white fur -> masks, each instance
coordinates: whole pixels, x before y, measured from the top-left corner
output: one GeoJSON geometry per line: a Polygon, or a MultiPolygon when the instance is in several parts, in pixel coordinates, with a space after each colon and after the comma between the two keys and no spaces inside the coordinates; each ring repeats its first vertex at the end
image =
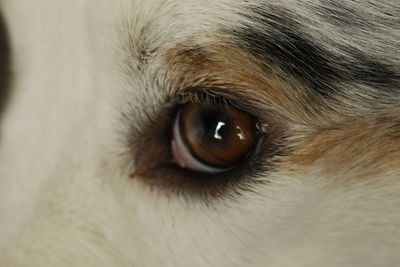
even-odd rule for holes
{"type": "Polygon", "coordinates": [[[112,1],[69,0],[65,1],[41,0],[5,0],[3,6],[11,35],[16,79],[10,104],[2,125],[2,141],[0,154],[0,266],[8,267],[37,266],[310,266],[394,266],[400,263],[400,205],[398,172],[381,174],[385,179],[364,181],[339,185],[327,177],[321,178],[311,173],[300,177],[292,177],[281,172],[267,178],[272,182],[255,186],[253,192],[246,192],[234,198],[219,199],[210,205],[199,201],[191,201],[175,195],[165,195],[150,189],[139,181],[128,178],[129,169],[119,155],[126,150],[118,138],[128,130],[126,125],[121,125],[121,111],[137,110],[133,123],[140,129],[146,119],[146,113],[158,112],[162,93],[151,81],[154,70],[162,66],[161,58],[156,57],[151,60],[144,74],[135,69],[135,48],[128,52],[129,34],[133,40],[148,42],[146,46],[162,48],[160,53],[192,37],[199,43],[208,41],[202,34],[217,24],[234,24],[237,18],[230,12],[245,4],[235,0],[199,1],[124,0],[112,1]]]}

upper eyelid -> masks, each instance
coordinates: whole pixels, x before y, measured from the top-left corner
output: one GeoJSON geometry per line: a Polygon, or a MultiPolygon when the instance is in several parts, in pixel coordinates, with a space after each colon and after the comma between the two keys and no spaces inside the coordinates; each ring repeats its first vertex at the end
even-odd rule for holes
{"type": "Polygon", "coordinates": [[[207,87],[203,87],[199,88],[192,88],[186,89],[190,91],[184,91],[179,94],[180,98],[177,103],[184,104],[194,99],[190,99],[190,95],[206,95],[206,99],[197,100],[202,104],[221,104],[226,107],[235,108],[247,113],[254,118],[256,122],[256,126],[258,133],[262,135],[266,133],[266,128],[272,123],[270,122],[264,121],[263,117],[260,115],[259,111],[254,109],[252,110],[242,106],[238,99],[231,96],[226,96],[227,93],[222,94],[218,94],[218,90],[214,86],[212,89],[212,93],[209,92],[207,87]],[[216,101],[224,101],[219,103],[210,103],[210,98],[216,101]]]}
{"type": "Polygon", "coordinates": [[[291,124],[299,125],[303,123],[300,121],[295,121],[289,117],[286,116],[287,114],[281,112],[274,107],[274,105],[268,102],[260,102],[260,99],[255,99],[251,93],[244,95],[246,88],[241,89],[239,94],[236,89],[204,85],[206,86],[199,86],[187,87],[176,92],[176,95],[168,103],[175,105],[182,105],[191,102],[204,104],[211,99],[221,101],[223,102],[213,102],[243,111],[254,117],[260,126],[260,133],[264,132],[261,129],[266,125],[274,125],[280,128],[289,128],[291,124]]]}
{"type": "Polygon", "coordinates": [[[222,105],[238,109],[248,113],[253,116],[262,119],[259,115],[261,110],[251,106],[251,99],[244,99],[238,96],[231,90],[226,89],[222,88],[205,86],[198,86],[194,87],[185,88],[177,94],[177,98],[176,103],[183,104],[189,101],[213,104],[222,104],[222,105]]]}
{"type": "Polygon", "coordinates": [[[292,99],[269,97],[275,96],[281,93],[272,89],[264,94],[261,87],[257,93],[257,88],[250,85],[247,88],[245,84],[242,88],[231,84],[228,86],[219,86],[210,85],[190,86],[177,90],[171,94],[169,98],[164,99],[166,106],[181,105],[189,102],[205,104],[210,102],[215,103],[222,104],[228,107],[236,108],[253,116],[262,123],[269,124],[278,124],[288,129],[292,125],[309,125],[309,119],[307,110],[300,109],[296,101],[296,95],[292,96],[292,99]]]}

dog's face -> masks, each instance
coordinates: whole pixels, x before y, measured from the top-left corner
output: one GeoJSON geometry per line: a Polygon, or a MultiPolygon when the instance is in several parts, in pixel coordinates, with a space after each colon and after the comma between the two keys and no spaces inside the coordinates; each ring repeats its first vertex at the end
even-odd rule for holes
{"type": "MultiPolygon", "coordinates": [[[[2,90],[9,89],[1,127],[0,164],[0,266],[360,266],[394,266],[399,263],[400,231],[400,3],[390,0],[344,1],[325,0],[241,1],[126,0],[110,1],[71,0],[65,1],[2,0],[2,6],[9,35],[12,74],[9,87],[3,81],[2,90]]],[[[8,59],[3,45],[4,63],[8,59]]]]}

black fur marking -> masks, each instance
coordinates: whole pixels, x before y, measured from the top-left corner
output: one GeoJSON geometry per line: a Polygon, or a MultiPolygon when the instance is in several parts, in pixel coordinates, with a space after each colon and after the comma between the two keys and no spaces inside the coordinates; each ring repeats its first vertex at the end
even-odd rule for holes
{"type": "Polygon", "coordinates": [[[391,70],[391,67],[382,62],[370,58],[366,55],[361,52],[347,47],[348,48],[342,48],[348,50],[352,56],[353,61],[348,61],[344,69],[352,79],[359,83],[370,86],[383,89],[395,89],[399,90],[400,74],[395,72],[391,70]]]}
{"type": "Polygon", "coordinates": [[[7,101],[9,93],[10,81],[11,74],[10,65],[11,65],[10,50],[8,36],[6,28],[6,24],[4,20],[3,16],[0,12],[0,118],[7,101]]]}
{"type": "Polygon", "coordinates": [[[321,45],[308,34],[306,25],[313,25],[305,18],[297,19],[298,15],[282,8],[273,8],[263,6],[253,10],[252,16],[246,15],[250,21],[254,21],[257,28],[248,26],[234,31],[233,34],[241,46],[255,56],[263,61],[266,67],[277,67],[287,74],[299,81],[305,87],[311,89],[310,93],[326,97],[339,93],[338,89],[334,87],[336,82],[351,82],[374,87],[379,90],[393,90],[398,89],[400,74],[395,72],[393,68],[385,63],[379,62],[370,56],[350,47],[337,47],[344,54],[336,54],[328,50],[321,45]],[[304,25],[299,22],[304,21],[304,25]]]}

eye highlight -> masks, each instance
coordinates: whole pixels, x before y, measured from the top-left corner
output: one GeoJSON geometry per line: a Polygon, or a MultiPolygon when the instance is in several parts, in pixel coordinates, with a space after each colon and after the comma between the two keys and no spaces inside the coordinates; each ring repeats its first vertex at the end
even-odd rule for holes
{"type": "Polygon", "coordinates": [[[180,167],[189,169],[200,172],[213,173],[219,173],[228,171],[234,168],[250,155],[258,141],[257,126],[256,122],[251,115],[239,110],[221,105],[203,104],[187,103],[180,108],[176,114],[175,121],[173,127],[173,135],[171,143],[172,153],[175,161],[180,167]]]}

